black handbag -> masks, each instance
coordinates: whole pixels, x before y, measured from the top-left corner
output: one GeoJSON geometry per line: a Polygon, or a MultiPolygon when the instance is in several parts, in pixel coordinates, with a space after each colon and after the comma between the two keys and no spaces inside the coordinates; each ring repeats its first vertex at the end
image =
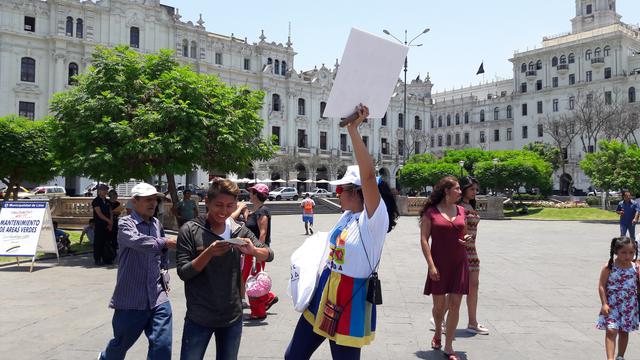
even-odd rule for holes
{"type": "Polygon", "coordinates": [[[368,285],[367,290],[366,299],[369,303],[377,305],[382,305],[383,302],[382,297],[381,281],[379,280],[377,270],[379,265],[380,259],[373,269],[365,246],[360,231],[359,222],[357,222],[357,226],[359,234],[360,243],[361,243],[371,270],[371,273],[368,279],[367,284],[368,285]]]}

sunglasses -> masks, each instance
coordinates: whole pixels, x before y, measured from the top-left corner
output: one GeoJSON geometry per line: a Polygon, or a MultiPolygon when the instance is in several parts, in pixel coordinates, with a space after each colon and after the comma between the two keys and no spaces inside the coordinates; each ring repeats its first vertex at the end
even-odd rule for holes
{"type": "Polygon", "coordinates": [[[344,192],[350,192],[357,189],[358,187],[354,185],[346,184],[348,185],[338,185],[336,188],[336,194],[341,194],[344,192]]]}

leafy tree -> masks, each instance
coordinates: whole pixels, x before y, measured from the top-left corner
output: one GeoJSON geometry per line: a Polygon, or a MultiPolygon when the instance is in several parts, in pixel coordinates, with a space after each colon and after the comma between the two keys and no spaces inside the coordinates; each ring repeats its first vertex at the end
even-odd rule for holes
{"type": "Polygon", "coordinates": [[[416,154],[412,155],[409,159],[408,158],[406,164],[413,163],[430,163],[435,161],[435,159],[432,154],[426,153],[422,153],[424,154],[416,154]]]}
{"type": "Polygon", "coordinates": [[[4,197],[5,201],[11,198],[17,199],[18,186],[24,181],[39,182],[45,181],[54,176],[55,171],[53,158],[48,141],[48,133],[45,121],[34,121],[21,117],[12,115],[0,118],[0,133],[3,137],[0,146],[0,179],[7,187],[4,197]]]}
{"type": "Polygon", "coordinates": [[[458,177],[460,172],[460,167],[456,164],[446,163],[442,161],[430,163],[407,163],[399,172],[399,179],[400,183],[407,187],[417,191],[422,191],[428,186],[433,186],[441,179],[446,176],[453,176],[458,177]]]}
{"type": "Polygon", "coordinates": [[[536,154],[546,161],[551,164],[553,170],[559,170],[561,163],[563,163],[560,151],[558,148],[551,145],[547,143],[539,142],[533,142],[529,143],[523,147],[523,150],[530,151],[536,154]]]}
{"type": "Polygon", "coordinates": [[[475,164],[482,161],[489,161],[493,159],[493,151],[487,151],[477,148],[467,148],[469,149],[447,151],[443,159],[444,162],[458,165],[460,161],[464,161],[464,168],[469,174],[473,176],[475,171],[475,164]]]}
{"type": "Polygon", "coordinates": [[[124,46],[111,49],[98,47],[92,58],[92,66],[87,73],[77,76],[78,84],[66,92],[55,94],[51,106],[54,115],[51,121],[53,145],[62,168],[66,174],[83,175],[106,182],[117,183],[127,181],[131,178],[144,179],[157,174],[166,174],[172,198],[177,198],[174,175],[187,173],[198,167],[211,171],[238,171],[250,167],[253,160],[267,160],[272,154],[274,149],[270,142],[261,138],[263,123],[258,114],[264,97],[263,92],[227,86],[211,75],[196,73],[189,68],[178,64],[169,50],[162,50],[157,54],[143,55],[124,46]]]}

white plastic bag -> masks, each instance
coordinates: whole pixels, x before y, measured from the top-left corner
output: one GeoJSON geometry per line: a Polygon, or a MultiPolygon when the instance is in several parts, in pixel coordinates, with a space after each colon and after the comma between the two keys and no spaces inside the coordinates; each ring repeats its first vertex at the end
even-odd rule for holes
{"type": "Polygon", "coordinates": [[[295,310],[299,312],[304,312],[313,296],[319,277],[329,253],[328,232],[318,232],[306,239],[304,243],[291,255],[291,264],[290,268],[291,274],[288,286],[287,292],[292,298],[295,310]]]}

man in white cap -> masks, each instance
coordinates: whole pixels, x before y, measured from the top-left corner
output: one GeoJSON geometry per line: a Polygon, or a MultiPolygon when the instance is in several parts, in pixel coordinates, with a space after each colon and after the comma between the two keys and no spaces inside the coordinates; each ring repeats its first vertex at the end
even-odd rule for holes
{"type": "Polygon", "coordinates": [[[147,359],[160,360],[169,360],[171,356],[172,332],[172,311],[168,296],[168,248],[176,248],[176,239],[166,237],[162,226],[158,219],[153,217],[156,205],[158,192],[151,184],[141,183],[133,187],[131,194],[133,198],[133,211],[128,215],[120,219],[118,232],[119,254],[119,262],[116,286],[109,306],[115,310],[112,321],[114,336],[109,342],[106,349],[100,353],[99,360],[124,359],[128,350],[144,331],[149,343],[147,359]]]}

